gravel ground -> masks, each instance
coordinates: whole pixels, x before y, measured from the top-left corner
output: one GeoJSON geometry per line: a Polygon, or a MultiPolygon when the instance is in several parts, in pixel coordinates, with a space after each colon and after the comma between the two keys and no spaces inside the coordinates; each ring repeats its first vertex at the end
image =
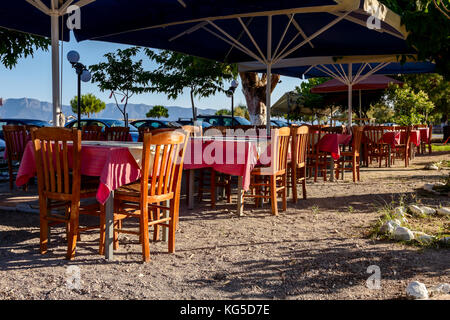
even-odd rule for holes
{"type": "MultiPolygon", "coordinates": [[[[299,201],[296,205],[289,203],[288,210],[275,217],[271,215],[269,205],[256,209],[252,203],[246,203],[244,217],[236,217],[233,212],[235,206],[220,202],[215,210],[211,210],[206,201],[197,205],[196,210],[187,210],[182,198],[180,229],[177,233],[176,253],[168,255],[166,242],[151,243],[151,262],[145,264],[141,262],[141,251],[137,238],[131,235],[121,235],[119,248],[112,262],[105,261],[97,252],[98,232],[82,234],[75,260],[70,262],[64,260],[66,246],[64,236],[65,228],[56,228],[53,232],[48,254],[39,255],[39,225],[38,214],[0,211],[0,299],[404,299],[407,283],[417,280],[430,286],[449,281],[450,249],[425,249],[387,241],[373,240],[367,237],[371,227],[380,215],[377,210],[387,203],[401,199],[420,199],[424,204],[450,206],[449,197],[427,195],[417,191],[425,182],[437,182],[450,171],[432,171],[422,170],[426,163],[443,159],[450,159],[450,153],[437,153],[432,156],[417,156],[409,168],[403,168],[399,162],[392,168],[361,168],[361,182],[353,184],[348,173],[345,181],[307,183],[308,199],[299,201]],[[381,274],[381,289],[367,289],[366,280],[372,275],[366,271],[371,264],[379,266],[381,274]],[[81,282],[70,281],[79,270],[81,282]]],[[[128,227],[137,227],[136,222],[127,222],[128,227]]],[[[434,298],[449,299],[444,294],[434,298]]]]}

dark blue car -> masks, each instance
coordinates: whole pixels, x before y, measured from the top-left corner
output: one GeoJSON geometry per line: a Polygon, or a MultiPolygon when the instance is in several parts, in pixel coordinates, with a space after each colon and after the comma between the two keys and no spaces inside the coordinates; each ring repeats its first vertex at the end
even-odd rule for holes
{"type": "MultiPolygon", "coordinates": [[[[88,119],[81,119],[80,121],[80,125],[81,127],[86,126],[99,126],[103,128],[106,127],[123,127],[125,126],[125,122],[121,120],[109,119],[100,119],[90,118],[88,119]]],[[[139,134],[137,128],[131,124],[129,124],[130,132],[133,141],[138,141],[139,134]]],[[[76,128],[77,126],[77,121],[76,119],[69,122],[65,125],[65,127],[70,128],[76,128]]]]}

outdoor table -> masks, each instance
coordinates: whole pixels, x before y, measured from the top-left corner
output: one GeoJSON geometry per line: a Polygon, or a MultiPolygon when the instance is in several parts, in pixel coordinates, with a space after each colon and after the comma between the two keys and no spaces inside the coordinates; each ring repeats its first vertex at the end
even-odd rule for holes
{"type": "Polygon", "coordinates": [[[383,134],[383,136],[381,140],[382,142],[388,145],[388,165],[390,168],[391,164],[391,151],[395,149],[396,145],[400,144],[401,139],[401,135],[399,131],[388,131],[383,134]]]}
{"type": "Polygon", "coordinates": [[[352,139],[352,135],[348,134],[329,133],[323,136],[318,143],[318,147],[319,151],[330,153],[331,156],[330,161],[330,181],[334,181],[334,160],[338,160],[340,157],[340,145],[348,145],[352,139]]]}
{"type": "MultiPolygon", "coordinates": [[[[130,142],[100,141],[82,141],[81,155],[81,175],[100,177],[100,182],[96,197],[98,202],[105,205],[106,219],[105,242],[105,255],[106,259],[113,259],[113,206],[114,190],[124,185],[137,181],[140,177],[140,163],[142,152],[142,143],[130,142]]],[[[16,185],[21,186],[27,183],[29,179],[36,175],[36,170],[34,152],[32,142],[28,142],[20,165],[16,179],[16,185]]],[[[72,158],[69,156],[69,167],[72,167],[72,158]]]]}
{"type": "Polygon", "coordinates": [[[191,170],[189,175],[188,206],[191,210],[194,206],[194,170],[201,168],[211,168],[215,171],[230,175],[238,176],[238,191],[237,214],[242,216],[243,210],[243,204],[240,199],[243,192],[248,190],[250,185],[251,172],[261,158],[261,155],[265,153],[268,148],[262,144],[258,146],[258,140],[254,138],[234,137],[200,137],[196,138],[191,138],[187,145],[185,156],[183,169],[187,170],[191,170]]]}
{"type": "Polygon", "coordinates": [[[429,143],[430,131],[429,127],[425,128],[418,128],[418,129],[420,133],[420,140],[426,143],[429,143]]]}

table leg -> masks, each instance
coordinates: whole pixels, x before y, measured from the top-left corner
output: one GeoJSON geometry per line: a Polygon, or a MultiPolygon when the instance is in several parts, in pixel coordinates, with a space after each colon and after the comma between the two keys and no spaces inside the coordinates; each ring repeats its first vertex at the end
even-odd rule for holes
{"type": "Polygon", "coordinates": [[[330,181],[333,182],[334,182],[334,164],[333,157],[330,157],[330,181]]]}
{"type": "Polygon", "coordinates": [[[111,191],[110,195],[105,204],[105,222],[106,226],[105,231],[105,258],[108,260],[113,260],[113,244],[114,228],[113,223],[114,225],[114,191],[111,191]]]}
{"type": "Polygon", "coordinates": [[[388,167],[391,167],[391,146],[389,143],[388,148],[388,167]]]}
{"type": "Polygon", "coordinates": [[[194,184],[195,178],[194,180],[195,170],[191,169],[189,173],[189,181],[188,200],[188,209],[193,209],[194,207],[194,184]]]}
{"type": "Polygon", "coordinates": [[[243,184],[243,178],[242,176],[238,176],[238,192],[237,197],[237,215],[239,216],[243,216],[243,208],[244,200],[243,193],[244,195],[243,184]]]}

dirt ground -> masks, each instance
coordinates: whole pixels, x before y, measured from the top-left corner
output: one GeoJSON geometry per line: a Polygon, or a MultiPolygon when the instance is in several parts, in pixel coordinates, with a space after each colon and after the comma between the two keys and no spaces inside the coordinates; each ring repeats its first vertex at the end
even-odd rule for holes
{"type": "MultiPolygon", "coordinates": [[[[422,281],[428,288],[439,283],[450,282],[450,249],[427,249],[386,241],[370,239],[367,235],[380,214],[377,209],[400,198],[420,200],[423,204],[450,206],[450,198],[442,196],[431,196],[418,191],[424,183],[440,181],[449,171],[435,171],[423,170],[425,163],[450,158],[450,152],[427,156],[417,156],[409,168],[403,168],[399,162],[392,168],[378,168],[374,166],[361,169],[361,182],[355,184],[350,181],[350,173],[346,174],[346,180],[337,182],[307,181],[308,200],[300,200],[296,205],[289,203],[287,211],[276,217],[271,215],[269,203],[257,210],[249,200],[245,206],[245,216],[237,217],[234,213],[235,205],[220,202],[213,211],[206,201],[196,204],[195,210],[188,210],[182,198],[180,229],[176,235],[176,253],[168,254],[166,242],[151,243],[151,262],[145,264],[141,262],[141,250],[137,237],[130,235],[121,235],[119,248],[113,261],[107,261],[97,254],[98,232],[82,234],[74,261],[69,262],[64,259],[66,247],[63,228],[53,229],[48,255],[39,255],[39,223],[38,214],[0,211],[0,299],[404,299],[407,284],[412,281],[422,281]],[[366,270],[372,265],[379,266],[381,274],[381,289],[369,289],[365,282],[372,274],[366,270]],[[73,280],[79,270],[79,281],[73,280]]],[[[127,222],[128,227],[137,227],[136,222],[127,222]]],[[[439,300],[449,296],[437,296],[439,300]]]]}

